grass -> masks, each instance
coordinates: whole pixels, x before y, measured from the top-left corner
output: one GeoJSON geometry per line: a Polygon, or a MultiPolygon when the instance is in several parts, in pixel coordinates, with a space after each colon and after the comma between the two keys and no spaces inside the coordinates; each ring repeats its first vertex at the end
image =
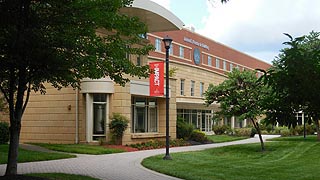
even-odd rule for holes
{"type": "Polygon", "coordinates": [[[239,140],[246,139],[249,137],[232,136],[226,135],[207,135],[207,137],[208,139],[213,141],[214,143],[218,143],[227,142],[239,140]]]}
{"type": "MultiPolygon", "coordinates": [[[[60,159],[70,158],[77,157],[74,155],[59,153],[49,153],[41,152],[26,150],[19,148],[19,154],[18,161],[19,163],[26,162],[42,161],[60,159]]],[[[0,145],[0,164],[5,164],[7,163],[8,149],[8,145],[0,145]]]]}
{"type": "Polygon", "coordinates": [[[25,174],[28,176],[38,177],[47,178],[50,180],[98,180],[98,179],[87,176],[79,175],[70,174],[56,173],[34,173],[30,174],[25,174]]]}
{"type": "Polygon", "coordinates": [[[318,142],[303,141],[299,140],[293,141],[285,141],[285,139],[280,142],[269,142],[265,144],[267,149],[264,153],[260,151],[260,144],[251,144],[230,146],[193,152],[176,153],[172,153],[171,156],[174,159],[170,161],[166,161],[162,159],[163,155],[147,158],[141,163],[146,167],[156,171],[188,180],[231,180],[235,179],[240,180],[277,180],[281,179],[300,180],[317,180],[320,176],[319,172],[320,164],[320,143],[318,142]]]}
{"type": "Polygon", "coordinates": [[[287,141],[304,142],[302,141],[309,142],[317,142],[317,135],[307,135],[305,140],[303,136],[292,136],[284,137],[274,138],[270,140],[272,141],[287,141]]]}
{"type": "Polygon", "coordinates": [[[124,152],[124,150],[118,149],[108,148],[101,146],[94,145],[80,144],[52,144],[38,143],[34,145],[36,145],[52,150],[66,152],[70,153],[87,154],[91,154],[95,155],[106,154],[117,153],[124,152]]]}

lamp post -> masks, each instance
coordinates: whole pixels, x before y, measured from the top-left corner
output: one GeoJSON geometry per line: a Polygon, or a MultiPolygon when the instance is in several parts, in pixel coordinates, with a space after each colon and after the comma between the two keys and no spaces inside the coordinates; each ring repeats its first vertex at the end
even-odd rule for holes
{"type": "Polygon", "coordinates": [[[165,61],[166,65],[166,153],[164,157],[162,158],[165,160],[170,160],[172,159],[169,153],[169,118],[169,51],[172,40],[168,35],[163,39],[163,41],[165,46],[166,52],[166,57],[165,61]]]}

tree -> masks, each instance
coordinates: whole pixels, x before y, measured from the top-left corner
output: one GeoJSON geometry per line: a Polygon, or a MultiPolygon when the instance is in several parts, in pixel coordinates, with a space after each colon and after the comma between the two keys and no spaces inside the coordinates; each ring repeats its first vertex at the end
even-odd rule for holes
{"type": "Polygon", "coordinates": [[[205,101],[207,105],[209,105],[215,102],[220,104],[220,110],[214,113],[217,116],[238,116],[240,120],[246,119],[251,121],[253,125],[256,129],[259,135],[261,146],[262,151],[265,151],[264,143],[261,135],[261,131],[257,119],[258,116],[264,114],[263,104],[264,100],[267,96],[268,90],[265,86],[262,81],[258,80],[257,76],[255,71],[240,71],[236,69],[229,73],[228,74],[228,79],[216,86],[212,84],[209,85],[208,89],[205,93],[205,101]]]}
{"type": "Polygon", "coordinates": [[[126,54],[146,55],[153,47],[144,44],[141,35],[147,33],[147,27],[136,18],[119,13],[119,9],[132,3],[132,0],[44,0],[40,1],[22,0],[0,0],[0,89],[8,103],[10,120],[10,142],[6,175],[17,174],[17,166],[18,149],[22,116],[26,108],[31,91],[45,93],[45,84],[50,83],[58,89],[69,86],[79,87],[80,80],[86,77],[95,79],[108,76],[117,83],[123,85],[129,81],[128,76],[148,77],[148,66],[137,67],[127,58],[126,54]],[[98,34],[96,30],[108,32],[107,35],[102,36],[98,34]],[[140,46],[130,46],[136,43],[140,46]]]}
{"type": "Polygon", "coordinates": [[[273,67],[268,72],[267,79],[267,83],[271,88],[277,100],[269,104],[267,114],[268,123],[278,123],[290,126],[297,126],[297,120],[295,117],[295,113],[302,111],[309,117],[308,119],[316,125],[318,134],[318,140],[320,140],[319,120],[320,116],[320,97],[318,93],[320,86],[320,32],[312,32],[308,35],[296,38],[292,38],[289,34],[284,34],[290,38],[290,41],[283,43],[289,47],[282,49],[280,55],[273,61],[273,67]]]}

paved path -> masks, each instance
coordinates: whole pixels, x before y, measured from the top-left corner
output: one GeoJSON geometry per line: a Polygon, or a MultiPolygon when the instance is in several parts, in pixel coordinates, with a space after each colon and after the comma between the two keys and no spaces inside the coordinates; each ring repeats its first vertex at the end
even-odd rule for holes
{"type": "MultiPolygon", "coordinates": [[[[155,155],[161,154],[165,154],[165,149],[157,149],[155,150],[150,150],[115,154],[101,155],[83,155],[76,158],[58,160],[44,161],[40,162],[20,163],[18,166],[18,174],[31,173],[39,173],[56,172],[72,174],[78,174],[85,175],[105,180],[169,180],[179,180],[179,179],[158,173],[147,169],[142,166],[141,162],[144,158],[155,155]]],[[[249,139],[231,142],[204,145],[170,148],[170,153],[178,152],[193,151],[238,144],[254,143],[259,142],[258,136],[249,139]]],[[[4,175],[6,165],[0,165],[0,176],[4,175]]],[[[265,139],[276,137],[277,136],[267,135],[262,137],[265,139]]]]}

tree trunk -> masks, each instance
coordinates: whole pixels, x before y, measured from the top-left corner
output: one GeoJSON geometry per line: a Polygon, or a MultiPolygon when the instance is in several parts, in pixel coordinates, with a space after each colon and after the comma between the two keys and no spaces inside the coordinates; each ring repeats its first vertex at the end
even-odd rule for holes
{"type": "Polygon", "coordinates": [[[320,141],[320,129],[319,120],[317,120],[316,123],[317,136],[317,140],[320,141]]]}
{"type": "Polygon", "coordinates": [[[21,126],[21,120],[15,120],[15,123],[11,123],[10,126],[10,141],[8,155],[8,160],[7,164],[6,171],[5,175],[16,175],[17,173],[17,165],[18,153],[19,141],[21,126]]]}
{"type": "Polygon", "coordinates": [[[261,151],[265,151],[265,148],[261,133],[261,131],[258,123],[253,119],[251,119],[252,122],[258,133],[261,145],[261,151]]]}

